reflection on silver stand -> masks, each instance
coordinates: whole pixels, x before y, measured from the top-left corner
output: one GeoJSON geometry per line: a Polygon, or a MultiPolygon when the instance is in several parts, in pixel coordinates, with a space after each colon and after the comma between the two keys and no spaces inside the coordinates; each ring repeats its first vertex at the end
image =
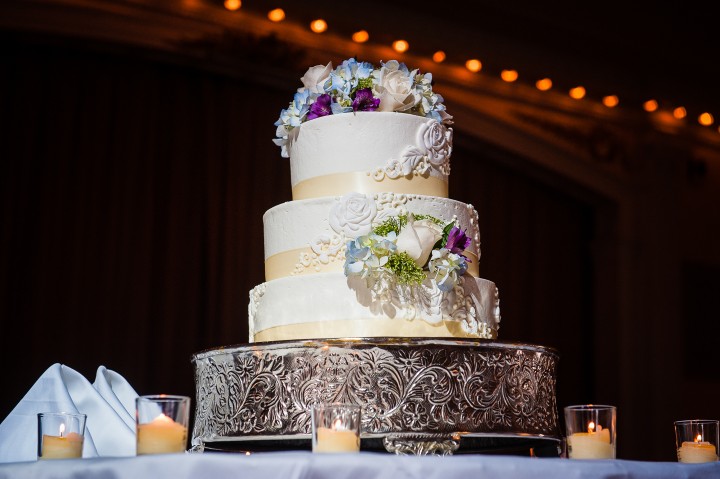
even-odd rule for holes
{"type": "Polygon", "coordinates": [[[193,356],[196,384],[196,413],[192,438],[192,450],[198,452],[206,450],[253,451],[289,449],[309,449],[311,428],[309,411],[312,405],[323,402],[345,402],[362,406],[362,450],[383,450],[397,454],[426,454],[449,455],[462,452],[519,453],[524,450],[533,455],[559,456],[561,437],[559,431],[555,389],[558,355],[553,349],[540,346],[468,339],[410,339],[390,338],[285,341],[240,345],[203,351],[193,356]]]}

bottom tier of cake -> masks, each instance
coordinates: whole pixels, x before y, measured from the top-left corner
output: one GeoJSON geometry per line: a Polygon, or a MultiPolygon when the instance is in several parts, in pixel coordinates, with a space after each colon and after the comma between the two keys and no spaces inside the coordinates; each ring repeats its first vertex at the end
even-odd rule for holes
{"type": "Polygon", "coordinates": [[[550,348],[525,344],[510,344],[478,339],[412,339],[390,338],[356,339],[351,338],[307,341],[283,341],[229,346],[200,352],[191,357],[195,369],[196,405],[192,442],[192,450],[256,451],[311,448],[310,407],[322,402],[342,402],[362,405],[361,450],[383,450],[399,454],[451,454],[471,452],[555,456],[559,454],[560,437],[555,390],[558,353],[550,348]]]}

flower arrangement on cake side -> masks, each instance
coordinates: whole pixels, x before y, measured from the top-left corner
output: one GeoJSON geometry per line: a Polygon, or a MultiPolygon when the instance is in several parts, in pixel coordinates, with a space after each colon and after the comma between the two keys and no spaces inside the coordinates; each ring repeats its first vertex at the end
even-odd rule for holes
{"type": "Polygon", "coordinates": [[[276,137],[273,141],[282,148],[282,157],[288,157],[287,145],[290,132],[304,122],[325,116],[347,113],[376,111],[406,113],[434,119],[439,122],[446,125],[452,124],[452,117],[446,111],[443,98],[432,90],[432,73],[422,73],[417,69],[409,70],[405,64],[394,60],[380,63],[380,67],[351,58],[342,62],[338,67],[334,68],[331,61],[326,65],[319,65],[309,68],[301,79],[303,86],[297,90],[288,108],[281,111],[279,119],[275,122],[276,130],[276,137]]]}
{"type": "Polygon", "coordinates": [[[395,277],[398,284],[420,284],[431,275],[440,290],[446,292],[453,288],[462,274],[466,273],[468,258],[462,254],[470,244],[470,238],[452,222],[445,224],[439,219],[426,215],[415,215],[411,214],[386,219],[382,224],[373,229],[372,234],[361,236],[348,242],[346,249],[345,276],[357,275],[363,278],[380,275],[387,273],[395,277]]]}
{"type": "Polygon", "coordinates": [[[432,216],[402,212],[379,215],[373,199],[358,193],[349,193],[336,203],[328,220],[333,229],[347,237],[344,270],[346,276],[366,279],[368,283],[391,282],[401,285],[419,285],[429,278],[434,281],[440,291],[447,292],[454,288],[459,279],[467,270],[469,260],[464,253],[472,242],[465,231],[458,227],[455,220],[448,222],[432,216]]]}

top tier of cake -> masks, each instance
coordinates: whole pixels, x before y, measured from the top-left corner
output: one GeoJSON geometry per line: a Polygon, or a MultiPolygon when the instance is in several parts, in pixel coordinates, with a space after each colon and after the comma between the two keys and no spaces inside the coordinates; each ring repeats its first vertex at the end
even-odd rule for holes
{"type": "Polygon", "coordinates": [[[287,147],[290,158],[292,194],[294,200],[341,195],[351,191],[369,194],[384,192],[415,194],[447,198],[452,148],[452,130],[434,119],[394,112],[357,112],[345,114],[324,116],[305,123],[290,132],[287,147]]]}
{"type": "Polygon", "coordinates": [[[350,192],[369,194],[384,192],[425,195],[446,198],[448,194],[448,179],[452,149],[452,117],[446,111],[442,96],[433,91],[432,75],[393,60],[374,65],[351,58],[334,67],[331,63],[310,67],[301,79],[302,85],[295,93],[287,108],[282,110],[276,124],[276,144],[281,147],[281,156],[290,158],[293,200],[343,195],[350,192]]]}

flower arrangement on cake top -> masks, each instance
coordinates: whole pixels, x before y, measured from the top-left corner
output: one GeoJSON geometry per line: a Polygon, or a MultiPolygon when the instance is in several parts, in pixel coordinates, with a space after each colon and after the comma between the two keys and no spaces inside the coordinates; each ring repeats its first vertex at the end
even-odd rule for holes
{"type": "Polygon", "coordinates": [[[427,215],[416,215],[410,214],[391,217],[374,228],[370,234],[360,236],[347,242],[345,269],[346,276],[358,276],[364,278],[372,278],[388,273],[395,277],[399,284],[421,284],[426,278],[431,277],[441,291],[450,291],[467,269],[468,258],[462,253],[469,247],[471,241],[463,230],[454,225],[454,221],[446,224],[440,219],[427,215]]]}
{"type": "Polygon", "coordinates": [[[287,145],[290,132],[303,123],[323,116],[364,111],[399,112],[432,118],[446,125],[452,124],[452,116],[446,113],[443,97],[432,91],[432,73],[422,73],[417,69],[409,70],[405,64],[394,60],[380,63],[379,69],[370,63],[350,58],[343,62],[335,69],[330,61],[326,66],[318,65],[310,68],[301,79],[303,86],[297,90],[288,108],[281,111],[279,119],[274,123],[277,127],[275,143],[282,148],[282,157],[288,157],[287,145]]]}

